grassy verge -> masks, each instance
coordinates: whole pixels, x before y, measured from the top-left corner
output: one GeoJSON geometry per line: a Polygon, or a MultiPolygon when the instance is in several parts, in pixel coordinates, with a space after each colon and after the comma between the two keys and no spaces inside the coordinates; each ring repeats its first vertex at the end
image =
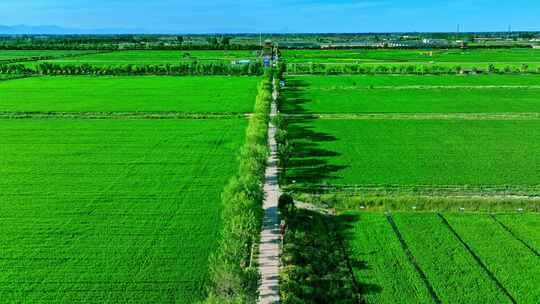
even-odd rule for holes
{"type": "Polygon", "coordinates": [[[441,211],[492,212],[522,211],[525,212],[540,212],[540,199],[536,197],[514,196],[470,196],[466,195],[462,196],[440,196],[398,195],[368,195],[345,193],[331,193],[323,194],[301,193],[295,193],[294,196],[297,200],[323,205],[340,210],[392,211],[408,211],[412,210],[423,211],[441,211]]]}

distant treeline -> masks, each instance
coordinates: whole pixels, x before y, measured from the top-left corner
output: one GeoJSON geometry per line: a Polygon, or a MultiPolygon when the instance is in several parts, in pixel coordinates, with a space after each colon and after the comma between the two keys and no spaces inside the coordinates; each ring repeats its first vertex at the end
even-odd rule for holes
{"type": "Polygon", "coordinates": [[[116,36],[65,36],[41,38],[31,36],[29,37],[0,37],[0,50],[108,50],[112,51],[117,50],[253,50],[260,49],[259,43],[231,43],[232,37],[228,36],[201,36],[195,37],[173,36],[141,36],[120,35],[116,36]]]}
{"type": "Polygon", "coordinates": [[[233,65],[225,63],[202,63],[196,62],[176,64],[154,65],[134,65],[130,64],[126,65],[100,66],[85,64],[59,64],[44,62],[32,66],[21,64],[0,64],[0,74],[39,75],[92,75],[96,76],[103,75],[159,75],[182,76],[224,75],[245,76],[257,76],[265,74],[263,65],[259,62],[243,65],[233,65]]]}
{"type": "Polygon", "coordinates": [[[318,50],[322,49],[327,50],[376,50],[387,49],[404,50],[435,50],[458,49],[464,49],[468,50],[475,49],[507,49],[522,48],[529,49],[533,46],[526,44],[519,44],[515,44],[497,45],[482,45],[480,44],[470,45],[465,48],[459,45],[432,45],[428,46],[426,45],[394,46],[381,46],[359,45],[333,45],[330,47],[322,47],[314,45],[298,46],[294,46],[280,45],[280,49],[299,50],[297,49],[314,50],[318,50]]]}
{"type": "Polygon", "coordinates": [[[101,51],[106,50],[110,51],[121,50],[260,50],[260,45],[246,45],[234,44],[226,45],[220,44],[210,45],[188,44],[177,45],[157,44],[153,45],[149,44],[138,44],[128,45],[103,43],[81,44],[73,43],[40,43],[24,44],[0,43],[0,50],[90,50],[101,51]]]}
{"type": "MultiPolygon", "coordinates": [[[[149,44],[143,44],[139,43],[135,44],[107,43],[75,43],[71,42],[35,43],[5,43],[0,42],[0,50],[77,50],[100,51],[133,50],[176,50],[180,51],[199,50],[261,50],[260,44],[165,44],[161,43],[149,44]]],[[[330,47],[325,47],[324,49],[334,49],[338,50],[357,49],[361,50],[394,49],[423,49],[427,50],[440,49],[461,49],[462,47],[458,45],[438,45],[425,46],[421,45],[399,46],[342,45],[344,46],[337,45],[330,47]]],[[[521,48],[531,48],[531,45],[514,43],[516,44],[494,45],[487,45],[477,44],[468,46],[467,49],[498,49],[521,48]]],[[[300,46],[296,45],[287,45],[287,42],[280,45],[280,49],[295,49],[318,50],[323,49],[321,46],[316,44],[304,45],[300,46]]]]}
{"type": "Polygon", "coordinates": [[[464,74],[481,74],[485,73],[494,74],[540,74],[540,67],[532,68],[525,64],[519,65],[495,65],[491,64],[487,67],[465,67],[458,65],[439,65],[417,64],[368,65],[362,64],[321,64],[313,63],[309,64],[295,63],[287,64],[287,73],[292,74],[309,74],[328,75],[351,74],[367,75],[378,74],[403,74],[426,75],[464,74]]]}

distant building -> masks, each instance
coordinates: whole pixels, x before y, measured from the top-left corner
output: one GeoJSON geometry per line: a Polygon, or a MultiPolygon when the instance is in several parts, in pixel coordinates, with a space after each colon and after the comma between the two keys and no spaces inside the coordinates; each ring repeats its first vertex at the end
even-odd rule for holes
{"type": "Polygon", "coordinates": [[[448,40],[444,39],[423,39],[422,42],[423,44],[431,46],[448,46],[449,44],[448,40]]]}
{"type": "Polygon", "coordinates": [[[273,44],[271,40],[267,39],[264,43],[263,45],[262,56],[268,56],[272,57],[273,55],[273,44]]]}
{"type": "Polygon", "coordinates": [[[465,75],[475,75],[484,74],[484,71],[480,69],[473,68],[471,69],[464,69],[460,71],[460,74],[465,75]]]}
{"type": "Polygon", "coordinates": [[[232,61],[232,64],[237,65],[247,65],[251,64],[251,60],[238,60],[236,61],[232,61]]]}

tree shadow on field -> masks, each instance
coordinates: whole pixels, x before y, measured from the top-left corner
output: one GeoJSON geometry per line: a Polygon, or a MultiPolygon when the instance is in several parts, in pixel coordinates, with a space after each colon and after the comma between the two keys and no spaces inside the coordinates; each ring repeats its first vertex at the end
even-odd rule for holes
{"type": "Polygon", "coordinates": [[[331,158],[339,156],[342,154],[323,147],[323,143],[334,142],[340,140],[333,135],[316,130],[313,124],[318,118],[313,116],[304,106],[312,101],[307,99],[305,94],[309,86],[305,81],[298,79],[292,79],[287,82],[287,86],[282,92],[280,103],[280,110],[285,114],[289,114],[286,121],[289,140],[292,147],[292,151],[290,159],[287,166],[284,181],[287,184],[296,184],[301,187],[307,187],[305,190],[311,185],[316,185],[333,181],[340,178],[334,174],[348,167],[349,166],[343,165],[330,164],[331,158]]]}
{"type": "MultiPolygon", "coordinates": [[[[284,250],[284,260],[306,271],[295,277],[300,285],[317,291],[308,294],[304,293],[305,288],[298,288],[296,294],[301,299],[309,299],[311,303],[329,303],[333,301],[341,303],[363,303],[363,296],[380,293],[383,289],[375,284],[366,283],[364,278],[360,277],[358,271],[368,267],[366,263],[359,260],[349,247],[350,242],[354,237],[354,226],[356,221],[360,220],[358,216],[354,215],[337,216],[306,209],[297,209],[293,217],[289,217],[287,221],[287,231],[284,250]]],[[[289,264],[285,263],[287,269],[289,264]]]]}
{"type": "MultiPolygon", "coordinates": [[[[355,284],[360,295],[378,294],[382,292],[382,288],[378,285],[365,282],[365,279],[359,276],[358,273],[363,270],[372,268],[357,254],[352,252],[350,246],[347,244],[352,244],[355,240],[355,224],[362,220],[358,214],[340,214],[342,215],[332,216],[331,219],[333,228],[341,240],[344,253],[350,271],[354,276],[355,284]]],[[[370,255],[377,254],[376,252],[370,252],[368,253],[361,253],[370,255]]]]}

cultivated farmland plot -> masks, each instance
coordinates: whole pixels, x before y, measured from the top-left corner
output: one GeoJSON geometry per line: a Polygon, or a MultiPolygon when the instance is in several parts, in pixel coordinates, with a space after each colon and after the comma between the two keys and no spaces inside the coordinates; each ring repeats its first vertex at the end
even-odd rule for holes
{"type": "Polygon", "coordinates": [[[285,50],[284,55],[290,63],[306,63],[310,62],[319,63],[426,63],[431,62],[456,63],[540,63],[540,50],[532,49],[512,49],[494,50],[485,49],[481,50],[469,50],[465,51],[461,50],[325,50],[285,50]]]}
{"type": "Polygon", "coordinates": [[[42,119],[0,120],[0,269],[0,298],[6,302],[95,303],[143,302],[148,303],[176,302],[191,303],[204,297],[203,286],[208,275],[208,257],[215,250],[220,224],[220,195],[226,183],[237,167],[236,154],[243,141],[247,121],[243,118],[213,120],[120,120],[42,119]]]}
{"type": "MultiPolygon", "coordinates": [[[[396,224],[397,232],[392,230],[390,223],[382,213],[348,212],[348,216],[356,218],[348,242],[352,259],[356,260],[355,273],[360,285],[364,287],[362,297],[368,303],[406,303],[417,302],[428,303],[438,301],[445,303],[510,303],[514,301],[521,303],[536,303],[539,294],[537,261],[528,249],[517,241],[495,221],[486,215],[468,214],[451,214],[439,215],[431,213],[398,213],[391,216],[396,224]],[[433,295],[426,292],[426,286],[432,286],[433,295]],[[412,256],[408,259],[406,255],[407,250],[412,256]],[[421,273],[425,275],[425,280],[420,279],[421,273]],[[416,263],[419,268],[413,268],[412,263],[416,263]]],[[[511,216],[518,221],[538,220],[539,215],[523,215],[515,214],[511,216]]],[[[536,230],[535,237],[540,235],[536,230]]]]}
{"type": "Polygon", "coordinates": [[[469,187],[479,189],[483,188],[524,190],[538,193],[540,181],[537,172],[538,157],[536,152],[540,147],[540,120],[440,120],[420,119],[416,120],[324,119],[317,119],[303,122],[291,123],[289,127],[296,149],[293,153],[287,173],[288,180],[309,188],[323,185],[336,186],[358,186],[368,188],[401,188],[405,189],[422,188],[461,188],[465,191],[469,187]]]}
{"type": "Polygon", "coordinates": [[[453,76],[357,76],[337,77],[307,76],[305,77],[291,77],[289,81],[290,88],[284,91],[289,101],[281,107],[283,112],[290,113],[397,113],[517,113],[522,112],[531,113],[540,111],[540,101],[537,97],[540,93],[540,76],[481,76],[475,77],[453,76]]]}
{"type": "Polygon", "coordinates": [[[435,303],[431,297],[422,279],[408,259],[386,218],[383,214],[375,213],[358,213],[350,212],[346,215],[357,218],[352,231],[353,237],[348,241],[351,259],[356,260],[354,269],[355,275],[361,286],[362,297],[369,303],[435,303]]]}
{"type": "Polygon", "coordinates": [[[538,160],[536,151],[540,136],[536,131],[540,125],[539,107],[540,77],[519,75],[491,75],[478,77],[464,76],[344,76],[326,77],[316,76],[290,77],[281,108],[288,120],[289,137],[294,147],[286,173],[287,181],[297,188],[316,191],[328,187],[353,188],[377,191],[393,190],[416,191],[443,189],[478,193],[504,191],[519,193],[539,193],[540,180],[537,173],[538,160]]]}
{"type": "Polygon", "coordinates": [[[521,241],[525,246],[530,248],[530,250],[539,255],[540,251],[540,234],[538,233],[538,229],[540,226],[540,219],[538,216],[530,214],[521,215],[509,214],[503,214],[495,216],[496,220],[500,222],[500,224],[512,234],[513,234],[515,238],[521,241]]]}
{"type": "MultiPolygon", "coordinates": [[[[436,197],[442,195],[451,202],[457,196],[456,205],[475,198],[477,203],[462,204],[474,209],[475,204],[489,204],[497,199],[519,198],[527,201],[526,206],[537,206],[536,196],[540,193],[539,159],[536,152],[540,147],[540,115],[540,76],[523,75],[443,76],[289,76],[280,107],[286,122],[288,141],[292,150],[282,180],[293,194],[339,209],[354,221],[351,228],[342,235],[348,239],[349,256],[362,299],[368,303],[537,303],[540,290],[538,274],[540,239],[538,214],[509,213],[492,215],[470,213],[403,213],[387,214],[351,211],[345,209],[367,209],[374,197],[381,204],[379,210],[415,209],[420,200],[425,200],[429,210],[445,210],[451,203],[436,208],[436,197]]],[[[398,51],[351,51],[287,51],[289,63],[336,63],[387,64],[440,62],[447,64],[538,63],[535,50],[429,51],[406,50],[398,51]]],[[[503,203],[495,207],[515,211],[511,202],[506,208],[503,203]]]]}
{"type": "Polygon", "coordinates": [[[260,79],[253,77],[172,77],[97,77],[76,76],[78,77],[35,77],[9,81],[0,83],[0,111],[5,112],[177,112],[200,113],[247,113],[252,111],[254,101],[260,79]]]}

